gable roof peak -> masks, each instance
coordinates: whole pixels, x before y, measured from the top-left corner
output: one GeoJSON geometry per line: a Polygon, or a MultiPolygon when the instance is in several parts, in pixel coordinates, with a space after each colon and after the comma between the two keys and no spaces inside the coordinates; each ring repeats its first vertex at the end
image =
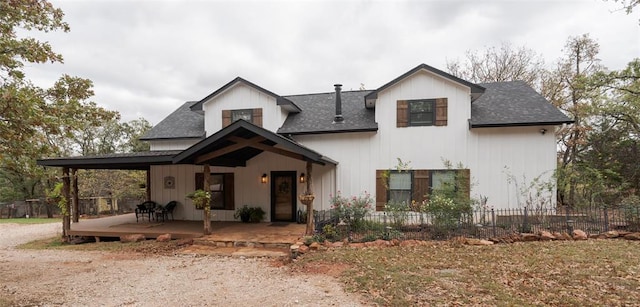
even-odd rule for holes
{"type": "Polygon", "coordinates": [[[392,86],[410,76],[421,70],[425,70],[450,80],[457,83],[461,84],[470,88],[471,93],[484,93],[485,88],[481,86],[465,80],[428,65],[423,63],[405,73],[380,87],[372,92],[365,96],[364,100],[366,108],[373,108],[375,105],[375,101],[377,98],[378,93],[392,86]]]}
{"type": "Polygon", "coordinates": [[[191,111],[201,111],[204,109],[202,107],[205,102],[229,89],[238,83],[243,83],[246,85],[264,93],[276,99],[277,106],[281,106],[291,112],[299,112],[302,110],[290,100],[274,93],[251,82],[243,78],[238,76],[223,86],[191,106],[191,111]]]}

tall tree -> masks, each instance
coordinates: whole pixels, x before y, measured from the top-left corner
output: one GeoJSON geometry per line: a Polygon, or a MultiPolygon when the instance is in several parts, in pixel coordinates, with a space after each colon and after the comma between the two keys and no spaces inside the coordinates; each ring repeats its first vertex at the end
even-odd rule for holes
{"type": "Polygon", "coordinates": [[[463,79],[476,83],[512,81],[517,80],[523,81],[535,88],[539,88],[539,82],[544,70],[544,62],[541,56],[531,49],[524,47],[515,48],[509,43],[504,43],[498,47],[490,47],[484,50],[466,51],[466,57],[462,63],[458,60],[452,61],[447,61],[447,70],[452,74],[463,79]]]}

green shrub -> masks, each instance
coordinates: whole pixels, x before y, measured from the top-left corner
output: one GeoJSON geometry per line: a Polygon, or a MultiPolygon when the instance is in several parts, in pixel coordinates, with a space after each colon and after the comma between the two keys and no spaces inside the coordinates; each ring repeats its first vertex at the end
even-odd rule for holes
{"type": "Polygon", "coordinates": [[[439,193],[435,193],[423,208],[423,211],[429,213],[433,219],[433,225],[439,228],[446,228],[451,229],[455,228],[464,217],[472,213],[471,203],[467,202],[456,203],[453,199],[439,193]]]}
{"type": "Polygon", "coordinates": [[[384,210],[391,216],[392,220],[390,222],[393,228],[399,228],[405,224],[407,220],[408,214],[410,210],[409,205],[405,202],[390,201],[385,205],[384,210]]]}

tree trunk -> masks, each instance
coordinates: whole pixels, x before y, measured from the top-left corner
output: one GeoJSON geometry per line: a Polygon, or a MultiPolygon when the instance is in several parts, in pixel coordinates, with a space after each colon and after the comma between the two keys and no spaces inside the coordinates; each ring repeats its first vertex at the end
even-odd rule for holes
{"type": "MultiPolygon", "coordinates": [[[[310,236],[315,233],[315,226],[313,212],[313,201],[311,200],[307,206],[307,222],[305,234],[310,236]]],[[[312,195],[312,162],[307,161],[306,167],[307,177],[306,186],[306,190],[305,195],[312,195]]]]}
{"type": "MultiPolygon", "coordinates": [[[[203,223],[204,225],[204,235],[208,235],[211,233],[210,210],[210,203],[206,203],[203,209],[204,211],[203,223]]],[[[204,185],[203,190],[206,192],[210,192],[210,168],[209,164],[205,164],[203,168],[204,181],[204,185]]]]}

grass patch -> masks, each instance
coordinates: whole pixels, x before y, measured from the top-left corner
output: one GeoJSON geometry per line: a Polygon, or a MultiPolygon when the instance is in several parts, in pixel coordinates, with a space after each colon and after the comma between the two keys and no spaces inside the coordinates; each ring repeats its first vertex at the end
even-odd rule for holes
{"type": "Polygon", "coordinates": [[[9,219],[0,219],[0,224],[14,223],[19,224],[38,224],[53,223],[57,223],[57,222],[61,223],[61,219],[59,218],[28,218],[30,219],[24,218],[11,218],[9,219]]]}
{"type": "Polygon", "coordinates": [[[119,241],[86,243],[82,244],[68,244],[63,242],[59,236],[33,241],[15,247],[18,249],[55,250],[96,251],[113,252],[131,252],[147,254],[162,255],[172,255],[178,250],[182,248],[184,244],[178,240],[174,240],[167,242],[158,242],[154,240],[148,240],[139,242],[123,243],[119,241]]]}
{"type": "Polygon", "coordinates": [[[355,249],[347,248],[308,254],[292,264],[297,271],[315,272],[319,266],[333,265],[348,268],[339,276],[349,291],[363,294],[378,304],[388,306],[427,305],[502,305],[506,306],[567,305],[633,305],[640,301],[640,260],[636,253],[640,248],[640,242],[621,240],[588,240],[590,241],[539,242],[508,244],[489,246],[454,246],[446,242],[435,242],[428,246],[355,249]]]}

